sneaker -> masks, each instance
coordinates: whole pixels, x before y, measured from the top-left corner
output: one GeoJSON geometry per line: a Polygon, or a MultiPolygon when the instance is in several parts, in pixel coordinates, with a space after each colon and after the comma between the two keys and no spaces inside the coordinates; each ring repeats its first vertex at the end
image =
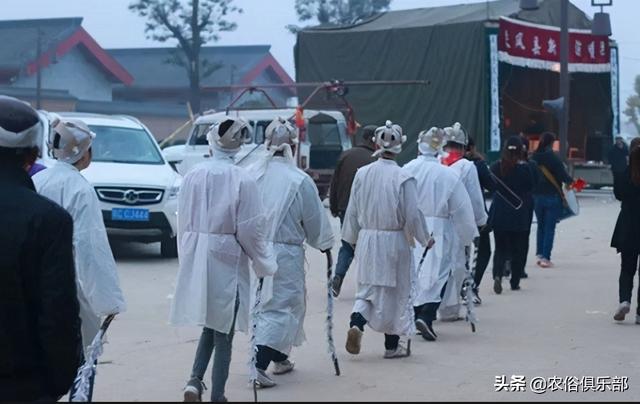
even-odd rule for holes
{"type": "Polygon", "coordinates": [[[276,386],[276,382],[271,379],[266,373],[265,371],[260,369],[256,369],[257,371],[257,378],[255,382],[257,388],[268,388],[276,386]]]}
{"type": "Polygon", "coordinates": [[[287,359],[283,361],[279,362],[274,362],[273,374],[276,375],[282,375],[291,372],[294,368],[295,363],[294,362],[287,359]]]}
{"type": "Polygon", "coordinates": [[[513,291],[517,291],[521,290],[521,287],[519,285],[513,286],[515,285],[511,285],[511,290],[513,291]]]}
{"type": "Polygon", "coordinates": [[[630,311],[630,302],[624,302],[620,303],[620,304],[614,315],[614,320],[619,321],[624,321],[626,316],[630,311]]]}
{"type": "Polygon", "coordinates": [[[363,331],[356,326],[352,326],[348,332],[346,344],[346,349],[348,353],[355,355],[359,354],[361,349],[361,342],[363,331]]]}
{"type": "Polygon", "coordinates": [[[202,396],[203,390],[206,390],[206,386],[204,385],[203,381],[199,379],[194,377],[189,380],[183,391],[184,392],[184,396],[183,402],[202,402],[202,396]]]}
{"type": "Polygon", "coordinates": [[[554,266],[552,262],[551,261],[546,259],[542,259],[538,264],[541,268],[551,268],[554,266]]]}
{"type": "Polygon", "coordinates": [[[482,305],[482,300],[479,295],[479,289],[477,288],[473,288],[472,291],[473,301],[474,305],[482,305]]]}
{"type": "Polygon", "coordinates": [[[437,337],[437,336],[433,329],[431,324],[421,319],[417,319],[419,320],[416,320],[415,325],[418,330],[421,334],[423,338],[424,339],[432,342],[436,341],[437,337]]]}
{"type": "Polygon", "coordinates": [[[407,343],[407,347],[405,347],[401,344],[399,343],[397,348],[392,350],[385,350],[384,357],[384,359],[392,359],[399,358],[408,357],[411,355],[410,346],[410,340],[408,340],[407,343]]]}
{"type": "Polygon", "coordinates": [[[502,286],[501,279],[500,277],[496,277],[495,279],[494,277],[494,286],[493,288],[495,293],[499,295],[501,294],[503,289],[502,286]]]}
{"type": "Polygon", "coordinates": [[[228,402],[228,399],[224,396],[223,396],[219,399],[212,400],[212,402],[228,402]]]}
{"type": "Polygon", "coordinates": [[[521,279],[528,279],[528,274],[525,272],[524,271],[521,277],[521,279]]]}
{"type": "Polygon", "coordinates": [[[333,280],[332,278],[331,288],[333,296],[334,297],[338,297],[340,293],[342,284],[343,282],[343,277],[339,275],[334,275],[333,280]]]}
{"type": "Polygon", "coordinates": [[[639,325],[640,325],[640,314],[637,314],[636,317],[636,321],[635,323],[639,325]]]}

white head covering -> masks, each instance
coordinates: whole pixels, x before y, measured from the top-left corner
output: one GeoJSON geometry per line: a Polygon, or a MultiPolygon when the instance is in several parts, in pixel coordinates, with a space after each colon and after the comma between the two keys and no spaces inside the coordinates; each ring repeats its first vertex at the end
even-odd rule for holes
{"type": "Polygon", "coordinates": [[[443,147],[445,143],[445,132],[441,129],[436,127],[432,127],[431,129],[423,131],[419,134],[418,139],[418,146],[419,152],[423,155],[435,155],[441,153],[443,147]]]}
{"type": "Polygon", "coordinates": [[[211,126],[207,134],[207,139],[210,146],[216,150],[228,153],[236,154],[242,145],[247,142],[247,136],[249,124],[243,119],[238,117],[236,118],[229,118],[222,121],[211,126]],[[223,125],[227,128],[224,133],[220,133],[221,128],[223,125]]]}
{"type": "Polygon", "coordinates": [[[277,152],[282,151],[289,160],[293,161],[293,156],[292,145],[296,145],[299,143],[298,134],[298,130],[292,124],[282,117],[278,117],[267,126],[265,133],[266,139],[265,144],[268,150],[273,154],[277,152]]]}
{"type": "Polygon", "coordinates": [[[49,139],[49,147],[56,159],[70,164],[74,164],[81,159],[90,148],[96,136],[83,121],[70,119],[64,121],[59,116],[52,115],[51,128],[49,139]]]}
{"type": "Polygon", "coordinates": [[[0,96],[0,147],[19,149],[19,148],[42,147],[43,127],[39,119],[38,112],[27,103],[12,97],[0,96]]]}
{"type": "Polygon", "coordinates": [[[444,129],[446,136],[446,142],[456,143],[464,146],[468,146],[468,135],[459,122],[456,122],[452,127],[448,127],[444,129]]]}
{"type": "Polygon", "coordinates": [[[373,141],[380,147],[372,156],[378,156],[385,152],[389,152],[395,154],[399,154],[402,150],[402,144],[408,139],[403,134],[402,128],[398,125],[393,123],[389,120],[387,120],[385,126],[382,126],[376,129],[373,141]]]}

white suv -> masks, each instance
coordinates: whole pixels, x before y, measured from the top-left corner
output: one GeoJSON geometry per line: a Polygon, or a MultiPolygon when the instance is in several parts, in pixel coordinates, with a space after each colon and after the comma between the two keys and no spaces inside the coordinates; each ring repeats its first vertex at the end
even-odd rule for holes
{"type": "MultiPolygon", "coordinates": [[[[322,111],[318,110],[304,110],[305,130],[301,135],[301,140],[298,150],[298,167],[307,172],[315,181],[322,198],[326,196],[337,161],[341,153],[351,147],[351,142],[346,129],[346,121],[342,112],[335,110],[322,111]]],[[[240,116],[249,122],[250,126],[247,136],[251,141],[242,146],[240,153],[236,157],[236,161],[249,163],[252,158],[245,158],[264,142],[265,129],[273,119],[279,116],[293,120],[296,109],[258,109],[254,110],[231,110],[227,112],[220,112],[206,113],[195,120],[186,144],[168,147],[162,151],[167,160],[180,174],[184,175],[194,166],[210,157],[209,148],[206,135],[210,126],[227,118],[240,116]]]]}
{"type": "MultiPolygon", "coordinates": [[[[116,116],[76,113],[58,113],[62,117],[82,120],[97,134],[91,149],[93,158],[91,165],[81,172],[93,186],[100,201],[104,221],[110,238],[147,243],[161,242],[161,255],[168,258],[177,257],[177,200],[182,178],[165,160],[156,141],[147,128],[135,118],[126,116],[116,116]]],[[[46,166],[54,161],[44,152],[43,160],[46,166]]]]}

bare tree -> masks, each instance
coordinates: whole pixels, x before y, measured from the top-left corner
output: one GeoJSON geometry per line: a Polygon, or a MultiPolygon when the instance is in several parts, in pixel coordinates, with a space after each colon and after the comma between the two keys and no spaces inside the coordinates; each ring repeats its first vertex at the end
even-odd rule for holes
{"type": "Polygon", "coordinates": [[[187,73],[190,85],[190,103],[194,112],[201,112],[201,100],[200,81],[210,75],[222,66],[201,58],[201,52],[202,46],[210,42],[218,41],[220,32],[232,31],[237,28],[237,24],[229,20],[230,15],[237,13],[242,13],[242,9],[233,5],[233,0],[136,0],[129,5],[130,10],[147,19],[145,30],[148,38],[162,43],[174,38],[177,42],[177,49],[166,62],[184,67],[187,73]]]}
{"type": "Polygon", "coordinates": [[[635,82],[635,88],[636,94],[630,96],[627,100],[627,107],[624,112],[628,117],[630,122],[634,124],[638,133],[640,133],[640,76],[637,76],[635,82]]]}
{"type": "Polygon", "coordinates": [[[295,7],[298,16],[301,21],[306,21],[315,19],[321,24],[348,24],[356,22],[359,19],[371,16],[379,12],[388,10],[392,0],[296,0],[295,7]]]}

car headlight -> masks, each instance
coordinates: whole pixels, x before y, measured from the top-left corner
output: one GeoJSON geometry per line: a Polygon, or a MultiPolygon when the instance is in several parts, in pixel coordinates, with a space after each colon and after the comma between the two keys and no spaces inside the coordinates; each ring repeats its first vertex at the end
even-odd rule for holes
{"type": "Polygon", "coordinates": [[[168,187],[168,199],[170,200],[175,199],[178,197],[180,189],[181,181],[179,177],[169,189],[168,187]]]}
{"type": "Polygon", "coordinates": [[[168,197],[169,199],[173,199],[177,198],[179,193],[180,187],[178,186],[173,186],[169,188],[168,193],[168,197]]]}

